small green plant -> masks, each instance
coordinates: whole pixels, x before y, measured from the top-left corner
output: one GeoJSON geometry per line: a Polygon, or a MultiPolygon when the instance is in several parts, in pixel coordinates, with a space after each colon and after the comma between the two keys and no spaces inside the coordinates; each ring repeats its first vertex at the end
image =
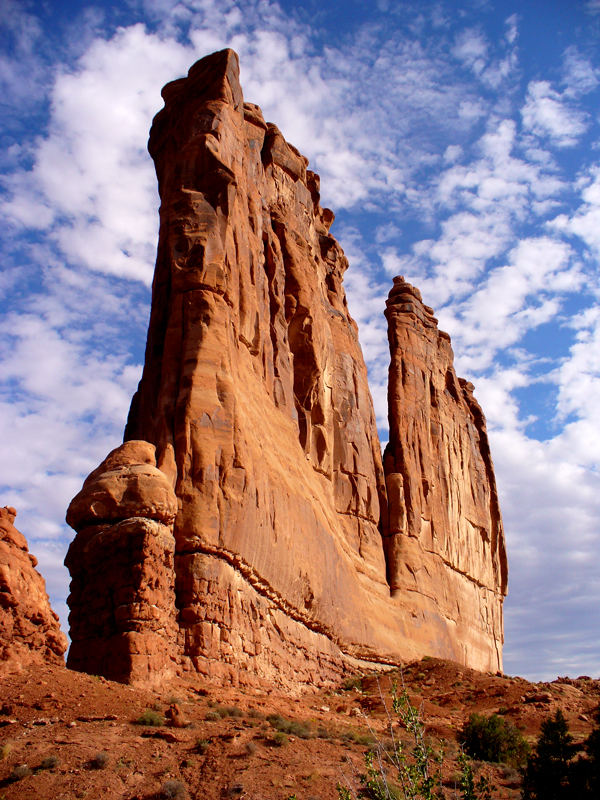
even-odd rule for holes
{"type": "Polygon", "coordinates": [[[474,713],[469,718],[459,733],[457,738],[467,755],[475,759],[518,766],[525,762],[528,752],[528,745],[522,735],[512,723],[497,714],[486,716],[474,713]]]}
{"type": "Polygon", "coordinates": [[[354,730],[347,730],[340,734],[341,741],[348,743],[352,742],[353,743],[365,746],[373,746],[376,742],[375,737],[370,733],[358,732],[354,730]]]}
{"type": "Polygon", "coordinates": [[[281,747],[285,746],[288,742],[288,738],[284,732],[280,731],[276,731],[270,739],[269,738],[269,743],[276,747],[281,747]]]}
{"type": "Polygon", "coordinates": [[[341,687],[345,691],[358,690],[362,690],[362,676],[349,676],[343,680],[341,687]]]}
{"type": "MultiPolygon", "coordinates": [[[[361,797],[370,800],[444,800],[442,781],[443,752],[441,746],[437,752],[426,736],[426,729],[419,709],[412,705],[405,690],[399,696],[394,686],[392,693],[392,714],[388,710],[384,700],[384,707],[388,715],[389,744],[376,739],[375,746],[365,754],[365,774],[361,776],[363,787],[356,793],[348,784],[344,786],[338,784],[338,800],[356,800],[361,797]],[[397,721],[408,733],[408,742],[401,741],[397,732],[397,721]]],[[[461,769],[458,782],[460,786],[462,800],[491,800],[489,786],[484,778],[475,781],[471,763],[466,755],[459,757],[461,769]]]]}
{"type": "Polygon", "coordinates": [[[156,727],[164,726],[165,721],[164,716],[153,709],[146,709],[134,722],[138,725],[156,727]]]}
{"type": "Polygon", "coordinates": [[[198,738],[195,744],[195,748],[196,752],[202,755],[206,754],[211,743],[209,739],[198,738]]]}
{"type": "Polygon", "coordinates": [[[267,720],[274,729],[280,732],[306,739],[312,738],[313,733],[309,723],[295,720],[289,720],[284,718],[278,714],[272,714],[267,716],[267,720]]]}
{"type": "Polygon", "coordinates": [[[185,786],[181,781],[175,780],[168,780],[161,786],[160,796],[166,800],[184,800],[187,796],[187,791],[185,786]]]}
{"type": "Polygon", "coordinates": [[[206,713],[205,717],[205,721],[216,721],[221,719],[221,715],[217,712],[215,711],[211,711],[206,713]]]}
{"type": "Polygon", "coordinates": [[[458,757],[459,766],[461,767],[461,771],[459,779],[459,784],[462,794],[463,800],[492,800],[491,793],[491,788],[485,776],[481,776],[475,781],[474,773],[472,763],[465,753],[461,752],[458,757]]]}

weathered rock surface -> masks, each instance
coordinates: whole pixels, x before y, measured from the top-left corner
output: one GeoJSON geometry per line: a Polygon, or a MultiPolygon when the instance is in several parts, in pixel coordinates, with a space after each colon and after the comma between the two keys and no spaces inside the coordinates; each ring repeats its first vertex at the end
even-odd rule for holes
{"type": "Polygon", "coordinates": [[[390,544],[385,481],[366,369],[341,282],[348,263],[337,241],[328,233],[334,214],[319,205],[319,178],[307,168],[307,161],[253,105],[243,101],[236,54],[227,49],[195,63],[187,77],[164,87],[165,108],[155,117],[148,146],[156,164],[161,202],[159,243],[144,372],[130,411],[123,448],[135,447],[137,459],[121,461],[121,448],[90,476],[69,510],[68,520],[78,532],[67,559],[73,578],[70,602],[73,646],[68,665],[113,677],[106,640],[118,635],[122,654],[121,679],[142,679],[156,669],[150,647],[132,645],[150,630],[170,643],[164,650],[170,664],[223,680],[265,680],[289,686],[331,680],[357,661],[387,664],[434,653],[496,670],[500,658],[493,635],[474,653],[466,652],[455,639],[456,617],[439,619],[448,606],[424,613],[413,591],[390,593],[386,556],[380,524],[390,544]],[[127,583],[128,597],[119,600],[119,623],[100,593],[115,546],[119,551],[117,577],[109,576],[115,594],[129,571],[139,577],[127,583]],[[148,538],[125,554],[119,542],[132,534],[118,528],[134,520],[160,527],[162,540],[148,538]],[[139,599],[160,551],[159,588],[151,599],[139,599]],[[166,543],[173,509],[174,561],[171,569],[166,543]],[[148,626],[148,608],[160,611],[160,630],[148,626]],[[145,442],[156,456],[141,457],[145,442]],[[137,658],[128,666],[129,651],[137,658]]]}
{"type": "Polygon", "coordinates": [[[391,595],[412,598],[414,618],[440,622],[440,648],[462,663],[483,665],[490,661],[490,648],[495,648],[500,666],[503,638],[502,605],[507,586],[507,563],[501,517],[484,415],[473,396],[473,385],[456,377],[449,335],[438,330],[432,309],[423,304],[419,291],[398,276],[389,295],[386,311],[391,358],[388,388],[390,434],[384,457],[389,516],[383,527],[391,595]]]}
{"type": "Polygon", "coordinates": [[[156,467],[154,446],[146,442],[130,441],[111,452],[105,460],[85,481],[81,491],[71,502],[66,521],[80,532],[68,550],[65,562],[71,573],[70,616],[70,634],[72,642],[66,663],[70,668],[102,675],[116,680],[159,684],[174,673],[175,604],[173,523],[177,509],[177,500],[167,477],[156,467]]]}
{"type": "Polygon", "coordinates": [[[64,663],[63,657],[67,647],[67,639],[60,629],[58,617],[51,609],[43,578],[36,569],[37,559],[29,553],[26,539],[13,525],[17,512],[11,507],[0,508],[0,673],[37,662],[64,663]]]}

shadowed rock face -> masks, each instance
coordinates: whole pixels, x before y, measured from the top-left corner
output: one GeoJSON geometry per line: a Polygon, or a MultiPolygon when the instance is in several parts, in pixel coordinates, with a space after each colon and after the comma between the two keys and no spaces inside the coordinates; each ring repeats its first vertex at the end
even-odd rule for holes
{"type": "Polygon", "coordinates": [[[33,662],[64,663],[63,657],[67,647],[67,639],[60,629],[58,617],[51,609],[43,578],[36,569],[37,559],[29,553],[26,539],[13,525],[17,513],[13,507],[0,508],[0,672],[21,667],[33,662]]]}
{"type": "MultiPolygon", "coordinates": [[[[341,283],[348,262],[329,230],[334,214],[319,205],[319,179],[274,125],[265,123],[259,108],[243,101],[235,52],[226,49],[194,64],[187,77],[164,87],[165,108],[154,118],[149,144],[159,180],[161,222],[144,372],[130,411],[123,448],[152,446],[150,487],[115,488],[113,468],[106,462],[90,476],[69,510],[68,520],[78,532],[67,559],[73,580],[70,600],[73,646],[68,665],[122,679],[143,680],[154,670],[143,646],[134,651],[140,658],[112,672],[105,639],[118,633],[125,655],[134,632],[143,638],[147,627],[135,600],[161,551],[160,598],[140,601],[165,612],[152,631],[169,642],[161,669],[194,670],[217,679],[270,681],[288,686],[329,681],[360,661],[384,664],[434,653],[487,669],[501,666],[495,632],[487,631],[487,645],[470,654],[455,638],[456,619],[446,619],[446,606],[416,603],[411,589],[391,593],[388,578],[398,548],[388,521],[385,481],[365,365],[341,283]],[[148,520],[172,530],[174,554],[170,588],[167,534],[144,540],[121,564],[141,562],[124,601],[108,598],[102,612],[106,625],[92,624],[84,597],[87,586],[100,586],[105,574],[94,548],[100,547],[104,560],[127,534],[116,529],[132,520],[148,520]],[[166,507],[167,483],[177,504],[173,523],[148,509],[166,507]]],[[[117,469],[138,465],[131,459],[117,469]]],[[[119,448],[109,458],[122,459],[119,448]]]]}

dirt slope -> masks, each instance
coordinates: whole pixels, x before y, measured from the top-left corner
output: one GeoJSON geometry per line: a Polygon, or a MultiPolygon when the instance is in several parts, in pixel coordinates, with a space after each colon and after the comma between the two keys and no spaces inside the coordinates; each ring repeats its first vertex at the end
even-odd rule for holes
{"type": "MultiPolygon", "coordinates": [[[[403,682],[413,703],[422,707],[431,738],[446,740],[446,780],[450,797],[456,766],[455,732],[471,712],[500,712],[519,726],[527,737],[534,740],[545,715],[561,707],[577,740],[583,740],[592,728],[591,711],[600,703],[600,681],[587,678],[563,679],[547,684],[532,684],[522,679],[479,673],[446,661],[427,659],[407,665],[401,673],[362,678],[362,682],[346,680],[346,687],[292,698],[265,691],[215,688],[209,684],[173,683],[154,693],[53,666],[33,667],[7,675],[0,686],[0,798],[7,800],[71,800],[75,798],[116,798],[144,800],[169,796],[216,800],[224,797],[269,800],[337,798],[336,784],[347,779],[356,784],[371,737],[386,738],[387,724],[382,698],[389,698],[390,684],[403,682]],[[157,728],[132,723],[148,709],[165,713],[176,701],[180,716],[157,728]],[[26,763],[33,773],[13,781],[14,769],[26,763]],[[175,794],[181,783],[186,794],[175,794]],[[280,715],[268,722],[266,715],[280,715]],[[276,729],[288,727],[288,734],[276,729]]],[[[493,798],[519,798],[518,772],[506,767],[482,765],[494,785],[493,798]]]]}

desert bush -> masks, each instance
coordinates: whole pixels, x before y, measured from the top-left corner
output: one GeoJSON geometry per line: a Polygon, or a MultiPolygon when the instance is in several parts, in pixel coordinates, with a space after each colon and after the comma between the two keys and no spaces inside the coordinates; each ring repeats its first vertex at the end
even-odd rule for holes
{"type": "Polygon", "coordinates": [[[357,690],[362,690],[362,676],[348,676],[342,681],[341,687],[344,691],[357,690]]]}
{"type": "Polygon", "coordinates": [[[276,730],[283,733],[296,736],[305,739],[312,738],[313,734],[311,727],[309,723],[295,720],[289,720],[284,718],[278,714],[272,714],[267,716],[267,720],[272,727],[276,730]]]}
{"type": "Polygon", "coordinates": [[[10,780],[15,782],[20,780],[33,774],[31,768],[26,764],[21,764],[14,767],[10,776],[10,780]]]}
{"type": "Polygon", "coordinates": [[[515,766],[523,764],[527,758],[528,750],[528,745],[520,732],[511,722],[496,714],[486,716],[474,713],[469,718],[459,733],[457,738],[464,750],[470,757],[490,762],[505,763],[515,766]]]}
{"type": "Polygon", "coordinates": [[[161,786],[160,796],[166,800],[184,800],[187,796],[187,791],[185,786],[181,781],[175,780],[168,780],[161,786]]]}
{"type": "Polygon", "coordinates": [[[204,755],[207,751],[211,743],[209,739],[197,738],[195,745],[195,749],[198,754],[204,755]]]}
{"type": "Polygon", "coordinates": [[[376,741],[375,737],[371,733],[359,732],[352,730],[346,730],[340,735],[340,739],[344,742],[349,743],[351,742],[357,744],[367,746],[372,746],[376,741]]]}
{"type": "Polygon", "coordinates": [[[210,717],[212,719],[217,719],[227,717],[242,717],[243,713],[241,709],[235,706],[222,706],[214,701],[209,703],[212,709],[212,711],[207,714],[206,718],[210,717]]]}
{"type": "Polygon", "coordinates": [[[41,761],[40,765],[40,769],[45,770],[53,769],[57,767],[59,763],[59,758],[55,755],[51,755],[46,757],[41,761]]]}
{"type": "Polygon", "coordinates": [[[104,769],[107,765],[109,760],[109,756],[107,752],[100,751],[93,756],[90,760],[90,766],[94,769],[104,769]]]}
{"type": "Polygon", "coordinates": [[[165,722],[164,716],[160,713],[153,709],[146,709],[134,722],[138,725],[157,727],[163,726],[165,722]]]}
{"type": "MultiPolygon", "coordinates": [[[[361,797],[370,800],[444,800],[442,781],[443,752],[441,747],[436,751],[425,735],[425,726],[419,709],[411,704],[406,691],[399,695],[394,688],[392,692],[392,713],[384,706],[388,715],[389,744],[375,738],[375,746],[365,754],[365,774],[361,775],[362,787],[357,793],[349,785],[343,786],[338,784],[338,800],[356,800],[361,797]],[[409,743],[401,742],[397,733],[397,721],[409,734],[409,743]]],[[[458,759],[462,769],[458,780],[463,800],[491,800],[488,783],[483,779],[474,780],[472,764],[464,752],[458,759]]]]}

